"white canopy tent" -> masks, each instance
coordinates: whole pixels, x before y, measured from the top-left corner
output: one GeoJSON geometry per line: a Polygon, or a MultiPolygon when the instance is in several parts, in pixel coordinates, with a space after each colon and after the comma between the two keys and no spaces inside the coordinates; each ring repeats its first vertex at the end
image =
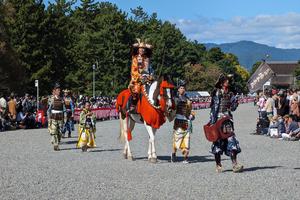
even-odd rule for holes
{"type": "Polygon", "coordinates": [[[201,97],[206,97],[211,95],[206,91],[186,91],[185,93],[187,96],[196,97],[196,96],[201,97]]]}

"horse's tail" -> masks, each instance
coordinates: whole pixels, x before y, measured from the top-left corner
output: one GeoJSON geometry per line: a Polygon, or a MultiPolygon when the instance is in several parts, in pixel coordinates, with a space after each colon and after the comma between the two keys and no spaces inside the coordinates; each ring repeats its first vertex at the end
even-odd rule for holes
{"type": "Polygon", "coordinates": [[[119,142],[121,143],[125,138],[125,133],[124,129],[123,122],[121,115],[121,111],[119,114],[120,118],[119,116],[120,120],[120,127],[121,125],[120,130],[120,135],[118,139],[119,142]]]}

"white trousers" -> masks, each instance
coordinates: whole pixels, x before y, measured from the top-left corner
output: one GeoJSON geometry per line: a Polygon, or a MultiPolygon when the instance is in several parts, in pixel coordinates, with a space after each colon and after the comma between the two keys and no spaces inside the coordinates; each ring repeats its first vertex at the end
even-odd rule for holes
{"type": "Polygon", "coordinates": [[[282,133],[282,138],[289,138],[289,134],[285,133],[282,133]]]}

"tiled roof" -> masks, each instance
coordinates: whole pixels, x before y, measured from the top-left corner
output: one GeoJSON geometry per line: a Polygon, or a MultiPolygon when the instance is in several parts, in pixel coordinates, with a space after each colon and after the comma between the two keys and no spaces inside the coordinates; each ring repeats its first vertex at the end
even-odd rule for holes
{"type": "Polygon", "coordinates": [[[298,65],[299,66],[298,62],[291,62],[285,61],[287,62],[283,62],[279,61],[281,62],[266,62],[268,66],[272,69],[275,74],[292,74],[292,73],[298,65]]]}

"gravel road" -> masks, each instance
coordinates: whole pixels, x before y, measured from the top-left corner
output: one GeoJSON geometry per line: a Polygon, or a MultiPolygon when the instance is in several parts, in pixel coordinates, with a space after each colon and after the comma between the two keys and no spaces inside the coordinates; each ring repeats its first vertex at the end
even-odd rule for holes
{"type": "Polygon", "coordinates": [[[23,130],[0,132],[0,175],[0,199],[299,199],[300,193],[300,163],[299,158],[300,142],[282,141],[262,136],[250,135],[256,126],[257,110],[252,103],[239,105],[238,110],[233,113],[235,122],[236,135],[242,149],[238,157],[239,164],[244,165],[244,171],[240,173],[233,173],[230,158],[222,155],[222,163],[226,171],[221,174],[216,173],[214,158],[209,152],[211,143],[206,140],[203,130],[203,125],[209,121],[209,109],[196,110],[196,118],[193,123],[193,133],[191,137],[190,164],[183,164],[181,154],[177,153],[179,162],[173,163],[169,162],[172,149],[172,136],[171,129],[172,125],[168,122],[159,129],[156,134],[156,150],[159,161],[155,164],[149,163],[147,159],[148,141],[148,135],[143,125],[137,125],[132,133],[133,139],[130,143],[135,161],[122,160],[122,154],[124,143],[118,143],[117,139],[120,131],[120,125],[119,120],[112,120],[97,123],[96,142],[97,147],[88,152],[83,152],[76,146],[77,140],[78,126],[77,124],[71,138],[63,139],[60,147],[61,151],[54,152],[47,129],[23,130]]]}

